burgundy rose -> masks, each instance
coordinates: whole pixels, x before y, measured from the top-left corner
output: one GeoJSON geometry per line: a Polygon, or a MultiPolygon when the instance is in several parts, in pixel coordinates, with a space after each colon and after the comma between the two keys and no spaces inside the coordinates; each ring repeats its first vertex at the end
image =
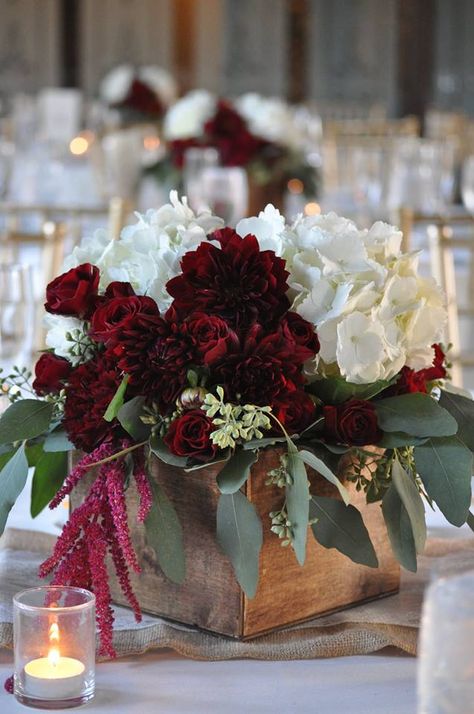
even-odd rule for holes
{"type": "Polygon", "coordinates": [[[212,421],[205,414],[202,410],[198,409],[186,412],[172,422],[164,440],[171,452],[179,456],[191,458],[204,462],[212,460],[216,453],[218,447],[211,442],[210,435],[214,428],[212,421]]]}
{"type": "Polygon", "coordinates": [[[98,290],[100,276],[98,268],[89,263],[85,263],[55,278],[47,287],[45,309],[52,314],[67,315],[87,319],[93,310],[98,290]]]}
{"type": "Polygon", "coordinates": [[[319,352],[320,346],[319,340],[313,325],[303,318],[296,312],[288,312],[283,319],[282,324],[283,329],[297,344],[306,347],[312,351],[315,356],[319,352]]]}
{"type": "Polygon", "coordinates": [[[209,366],[223,359],[232,347],[238,344],[238,338],[234,331],[230,329],[227,323],[221,318],[215,315],[208,315],[202,312],[196,312],[187,321],[188,334],[194,339],[196,353],[199,358],[199,361],[209,366]]]}
{"type": "Polygon", "coordinates": [[[44,395],[58,392],[63,386],[64,381],[67,380],[72,368],[71,364],[65,359],[48,352],[41,355],[35,366],[35,379],[33,382],[33,388],[38,395],[44,395]]]}
{"type": "Polygon", "coordinates": [[[316,420],[316,407],[313,401],[309,395],[299,389],[298,391],[292,392],[287,401],[279,403],[274,406],[275,415],[285,428],[289,434],[300,433],[309,426],[316,420]]]}
{"type": "Polygon", "coordinates": [[[77,448],[89,452],[111,435],[124,433],[116,419],[109,423],[103,418],[108,406],[123,378],[123,374],[118,367],[115,359],[107,352],[101,352],[91,360],[79,366],[71,371],[66,389],[66,397],[63,423],[69,437],[77,448]]]}
{"type": "Polygon", "coordinates": [[[226,229],[210,234],[209,239],[220,241],[220,248],[210,243],[201,243],[196,250],[186,253],[181,261],[182,274],[170,280],[165,288],[174,299],[173,307],[179,313],[186,315],[193,311],[204,312],[209,315],[217,315],[227,322],[232,329],[247,327],[263,317],[269,325],[278,319],[288,310],[289,302],[286,296],[288,273],[285,268],[285,261],[277,257],[273,251],[261,251],[257,239],[251,235],[241,238],[233,229],[226,229]]]}
{"type": "Polygon", "coordinates": [[[108,299],[119,297],[124,297],[133,296],[136,294],[131,284],[128,282],[113,281],[107,286],[103,298],[108,299]]]}
{"type": "Polygon", "coordinates": [[[92,317],[90,334],[97,342],[103,342],[108,346],[115,346],[120,339],[121,333],[128,329],[145,329],[149,326],[160,323],[160,313],[156,303],[151,297],[131,295],[126,297],[114,297],[107,300],[96,309],[92,317]]]}
{"type": "Polygon", "coordinates": [[[340,405],[334,406],[324,406],[323,410],[325,419],[325,436],[329,441],[358,446],[377,444],[383,434],[378,426],[376,410],[372,403],[364,400],[353,399],[340,405]]]}
{"type": "Polygon", "coordinates": [[[216,111],[213,117],[206,122],[204,129],[206,142],[218,149],[221,162],[224,166],[245,166],[264,150],[269,143],[265,140],[252,134],[249,130],[245,120],[228,102],[220,100],[217,105],[216,111]]]}

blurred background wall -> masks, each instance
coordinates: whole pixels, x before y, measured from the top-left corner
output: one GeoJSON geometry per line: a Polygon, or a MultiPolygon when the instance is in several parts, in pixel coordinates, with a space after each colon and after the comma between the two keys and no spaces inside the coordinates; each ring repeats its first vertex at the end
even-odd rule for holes
{"type": "Polygon", "coordinates": [[[339,103],[362,102],[383,105],[392,117],[412,113],[421,116],[427,106],[474,113],[474,44],[471,38],[474,21],[474,2],[469,0],[2,0],[0,7],[0,93],[31,91],[47,86],[77,86],[94,96],[103,73],[122,62],[159,64],[175,73],[183,91],[198,86],[229,95],[251,90],[286,96],[293,101],[310,100],[339,103]]]}

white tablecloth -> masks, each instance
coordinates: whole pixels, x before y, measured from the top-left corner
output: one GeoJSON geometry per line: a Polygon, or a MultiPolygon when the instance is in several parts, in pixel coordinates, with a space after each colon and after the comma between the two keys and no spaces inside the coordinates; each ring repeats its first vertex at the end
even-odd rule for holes
{"type": "MultiPolygon", "coordinates": [[[[137,657],[102,663],[97,666],[97,695],[84,709],[91,714],[264,714],[293,712],[300,714],[416,714],[416,659],[394,650],[386,650],[373,655],[302,661],[275,662],[240,660],[217,662],[205,662],[186,659],[170,650],[160,650],[137,657]]],[[[65,514],[44,511],[38,520],[32,521],[28,515],[28,487],[10,515],[9,526],[58,533],[58,521],[63,520],[65,514]]],[[[0,714],[13,714],[27,711],[13,697],[0,690],[0,714]]],[[[0,678],[2,682],[12,671],[12,652],[0,649],[0,678]]],[[[429,525],[439,533],[444,520],[437,514],[429,513],[429,525]]],[[[450,536],[457,529],[449,529],[450,536]]]]}

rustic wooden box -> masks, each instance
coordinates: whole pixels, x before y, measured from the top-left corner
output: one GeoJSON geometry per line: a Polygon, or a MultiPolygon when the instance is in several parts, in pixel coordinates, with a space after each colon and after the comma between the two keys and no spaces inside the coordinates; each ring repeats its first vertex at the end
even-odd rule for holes
{"type": "MultiPolygon", "coordinates": [[[[153,476],[162,485],[175,508],[183,528],[186,557],[186,578],[182,585],[173,584],[161,572],[153,550],[146,545],[144,526],[136,524],[137,494],[132,485],[128,492],[129,522],[142,570],[140,575],[132,574],[132,582],[143,611],[158,615],[214,632],[241,639],[248,638],[397,591],[399,586],[399,566],[391,551],[379,504],[365,505],[365,497],[350,486],[353,504],[360,508],[379,560],[380,567],[375,569],[355,564],[336,550],[323,548],[308,532],[307,560],[303,568],[298,564],[291,548],[281,546],[279,539],[270,530],[269,512],[281,508],[283,492],[276,487],[264,486],[267,472],[278,465],[278,454],[274,449],[262,452],[245,487],[247,496],[255,505],[262,519],[264,536],[260,560],[260,578],[256,596],[249,600],[241,591],[229,562],[216,543],[215,532],[216,507],[219,494],[215,481],[219,465],[188,473],[154,459],[152,467],[153,476]]],[[[320,477],[312,473],[312,491],[324,495],[338,495],[334,488],[320,477]]],[[[126,605],[118,584],[113,582],[113,598],[119,604],[126,605]]],[[[74,504],[84,495],[87,481],[75,493],[74,504]]]]}

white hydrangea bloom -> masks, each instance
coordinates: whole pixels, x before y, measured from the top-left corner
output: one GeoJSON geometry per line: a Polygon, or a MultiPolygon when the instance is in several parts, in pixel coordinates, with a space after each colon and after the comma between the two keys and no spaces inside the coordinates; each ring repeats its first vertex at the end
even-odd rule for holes
{"type": "Polygon", "coordinates": [[[85,329],[84,322],[76,318],[46,313],[43,320],[43,323],[47,330],[45,340],[47,347],[51,348],[56,356],[66,358],[75,366],[79,364],[83,361],[82,357],[72,353],[77,341],[78,340],[70,338],[85,334],[85,329]]]}
{"type": "Polygon", "coordinates": [[[360,231],[352,221],[330,213],[325,215],[297,219],[291,228],[286,230],[281,254],[286,259],[294,309],[316,327],[321,345],[320,359],[311,366],[313,374],[340,374],[353,383],[365,384],[380,379],[392,379],[405,364],[417,370],[430,366],[433,359],[432,344],[441,339],[446,316],[441,291],[434,281],[418,276],[418,254],[400,255],[402,233],[397,228],[378,221],[368,230],[360,231]]]}
{"type": "Polygon", "coordinates": [[[202,136],[205,123],[214,114],[216,107],[216,96],[205,90],[193,90],[180,99],[170,107],[164,118],[163,130],[165,139],[169,141],[178,140],[182,140],[202,136]]]}
{"type": "Polygon", "coordinates": [[[251,132],[255,135],[270,141],[295,149],[301,146],[303,142],[303,136],[300,125],[295,120],[294,114],[290,106],[280,98],[274,97],[265,97],[254,92],[241,95],[234,103],[237,110],[246,121],[251,132]]]}
{"type": "Polygon", "coordinates": [[[237,223],[236,232],[243,237],[248,234],[254,235],[258,240],[261,250],[273,250],[278,256],[282,256],[286,228],[284,216],[281,215],[280,211],[271,204],[268,204],[263,211],[261,211],[257,217],[244,218],[237,223]]]}

